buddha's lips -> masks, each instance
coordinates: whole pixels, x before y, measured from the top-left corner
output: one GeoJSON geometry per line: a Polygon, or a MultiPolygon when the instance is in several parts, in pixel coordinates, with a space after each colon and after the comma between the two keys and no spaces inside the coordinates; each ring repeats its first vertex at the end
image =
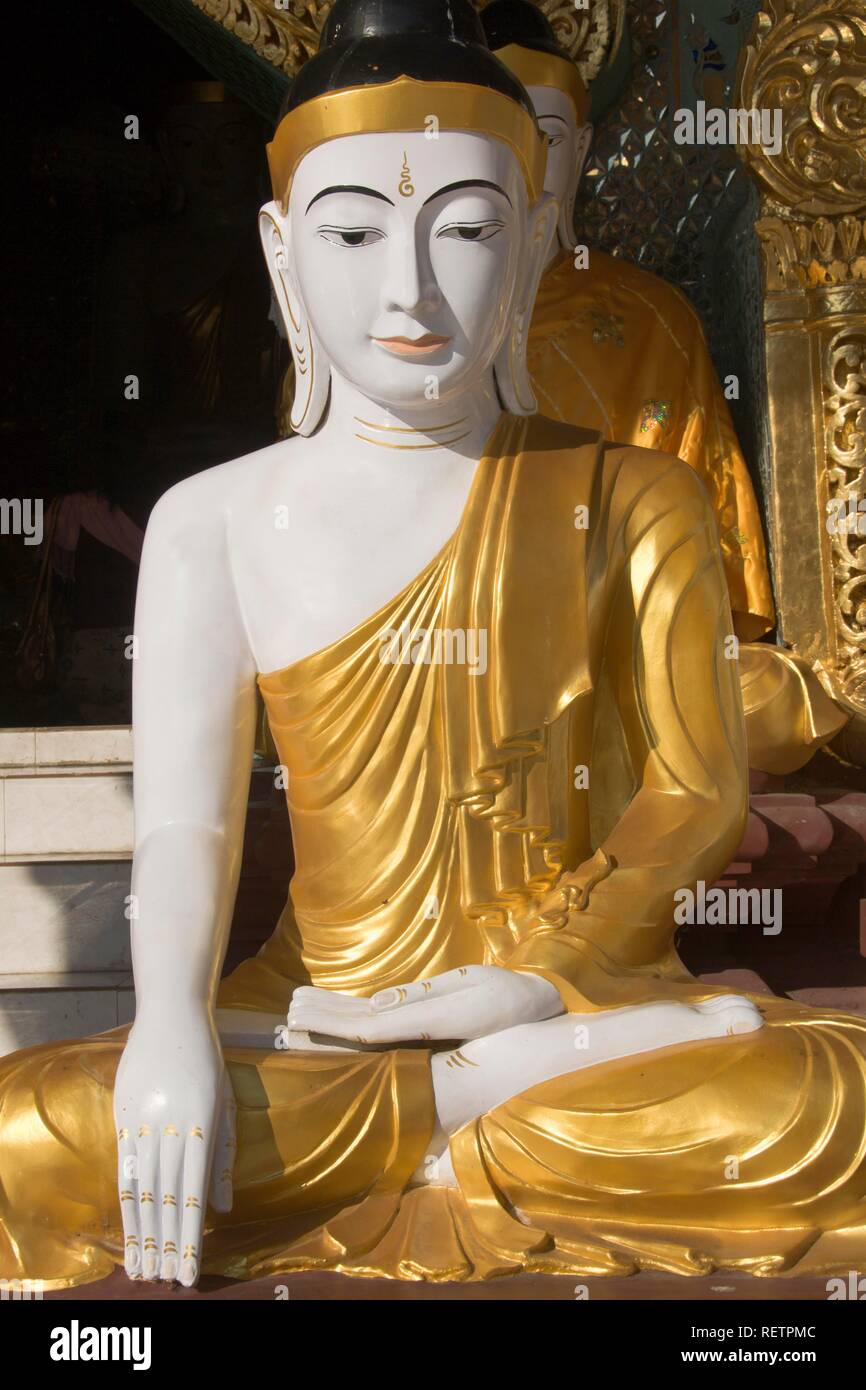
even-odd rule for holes
{"type": "Polygon", "coordinates": [[[451,337],[433,334],[428,334],[416,339],[412,339],[402,336],[397,336],[389,338],[375,338],[374,341],[387,350],[398,355],[406,356],[425,355],[439,350],[451,341],[451,337]]]}

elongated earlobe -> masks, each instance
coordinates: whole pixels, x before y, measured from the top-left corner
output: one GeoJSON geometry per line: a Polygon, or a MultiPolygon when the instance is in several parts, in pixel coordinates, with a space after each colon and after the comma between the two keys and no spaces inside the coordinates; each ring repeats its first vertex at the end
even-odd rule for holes
{"type": "Polygon", "coordinates": [[[291,264],[290,237],[287,222],[275,203],[269,203],[259,213],[259,227],[262,244],[274,292],[292,354],[295,372],[295,392],[291,415],[291,426],[296,432],[305,436],[312,435],[321,423],[326,411],[330,392],[330,363],[313,329],[298,291],[291,264]]]}
{"type": "Polygon", "coordinates": [[[592,126],[588,124],[579,128],[577,132],[574,164],[571,178],[560,212],[558,231],[559,244],[565,250],[574,250],[576,241],[574,220],[577,196],[591,145],[593,130],[592,126]]]}
{"type": "Polygon", "coordinates": [[[557,200],[545,193],[531,212],[529,234],[518,276],[511,328],[495,360],[494,367],[496,383],[503,406],[514,415],[532,415],[538,410],[527,363],[528,338],[539,284],[556,232],[559,210],[557,200]]]}

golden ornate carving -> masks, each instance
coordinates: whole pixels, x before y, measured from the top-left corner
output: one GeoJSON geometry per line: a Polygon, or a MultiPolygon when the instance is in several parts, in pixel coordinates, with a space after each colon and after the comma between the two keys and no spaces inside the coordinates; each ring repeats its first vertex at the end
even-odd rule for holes
{"type": "Polygon", "coordinates": [[[822,217],[807,220],[791,218],[783,215],[768,215],[760,218],[754,225],[764,247],[767,290],[773,291],[843,284],[855,281],[866,281],[866,223],[850,214],[835,220],[822,217]]]}
{"type": "Polygon", "coordinates": [[[293,76],[302,64],[317,51],[320,31],[331,8],[331,0],[285,0],[285,8],[278,8],[274,0],[193,0],[194,4],[210,18],[221,24],[275,67],[293,76]]]}
{"type": "Polygon", "coordinates": [[[739,106],[783,111],[783,136],[781,152],[774,154],[759,146],[749,146],[745,158],[766,189],[787,206],[814,216],[853,213],[866,202],[866,16],[860,0],[770,0],[758,14],[740,65],[739,106]]]}
{"type": "MultiPolygon", "coordinates": [[[[317,51],[320,32],[332,7],[332,0],[285,0],[279,9],[276,0],[192,0],[197,8],[222,25],[276,68],[293,76],[304,62],[317,51]]],[[[583,78],[589,84],[616,55],[624,32],[626,0],[592,0],[587,11],[577,9],[573,0],[538,0],[539,6],[552,22],[559,41],[577,64],[583,78]]],[[[472,0],[478,10],[483,8],[482,0],[472,0]]]]}
{"type": "Polygon", "coordinates": [[[551,21],[559,43],[576,63],[585,82],[589,84],[615,57],[623,37],[625,18],[625,0],[594,0],[587,11],[578,9],[572,0],[537,0],[539,7],[551,21]]]}
{"type": "MultiPolygon", "coordinates": [[[[836,503],[849,516],[858,517],[857,504],[866,497],[866,326],[840,329],[827,343],[824,355],[824,374],[828,503],[836,503]]],[[[851,700],[866,711],[866,538],[857,524],[833,529],[832,546],[835,587],[834,608],[838,639],[836,671],[851,700]]]]}
{"type": "Polygon", "coordinates": [[[844,757],[866,761],[866,538],[858,533],[857,503],[866,497],[866,46],[866,15],[859,0],[768,0],[757,15],[741,60],[736,105],[747,108],[782,109],[783,137],[778,155],[754,145],[740,151],[762,189],[761,211],[755,226],[764,254],[764,312],[771,485],[769,503],[777,597],[782,635],[798,654],[809,660],[834,698],[853,718],[839,745],[844,757]],[[853,508],[854,529],[827,525],[836,507],[853,508]]]}

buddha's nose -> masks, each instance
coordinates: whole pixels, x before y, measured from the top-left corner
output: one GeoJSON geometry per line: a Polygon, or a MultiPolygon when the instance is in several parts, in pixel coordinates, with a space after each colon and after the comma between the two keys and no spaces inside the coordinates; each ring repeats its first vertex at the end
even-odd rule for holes
{"type": "Polygon", "coordinates": [[[412,238],[399,246],[395,240],[383,284],[383,298],[385,308],[391,311],[399,311],[412,315],[434,311],[441,306],[441,295],[428,257],[421,252],[412,238]]]}

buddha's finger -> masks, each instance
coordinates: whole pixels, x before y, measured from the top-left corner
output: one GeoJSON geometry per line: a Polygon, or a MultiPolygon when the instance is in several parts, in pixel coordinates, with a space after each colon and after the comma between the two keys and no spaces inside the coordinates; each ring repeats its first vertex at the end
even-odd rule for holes
{"type": "MultiPolygon", "coordinates": [[[[397,1043],[407,1041],[420,1042],[451,1040],[463,1037],[461,1024],[455,1017],[455,1004],[449,996],[428,996],[377,1015],[365,1029],[364,1041],[374,1044],[397,1043]]],[[[460,1013],[461,1019],[464,1012],[461,1001],[460,1013]]]]}
{"type": "Polygon", "coordinates": [[[310,1007],[299,1009],[299,1025],[310,1033],[341,1038],[360,1044],[374,1044],[398,1041],[423,1041],[437,1039],[451,1039],[456,1036],[450,1016],[454,1012],[446,1000],[425,999],[386,1013],[373,1014],[363,1019],[310,1007]]]}
{"type": "Polygon", "coordinates": [[[287,1030],[286,1041],[286,1050],[298,1053],[358,1053],[358,1046],[343,1038],[337,1039],[333,1035],[314,1039],[307,1032],[293,1028],[287,1030]]]}
{"type": "Polygon", "coordinates": [[[432,977],[428,980],[390,987],[377,993],[370,999],[358,999],[315,987],[300,987],[294,991],[288,1015],[289,1027],[307,1028],[309,1018],[316,1020],[309,1031],[329,1033],[335,1036],[357,1038],[355,1033],[323,1024],[340,1016],[363,1023],[362,1032],[367,1035],[366,1021],[370,1016],[401,1010],[405,1007],[451,996],[477,987],[489,979],[484,967],[466,966],[432,977]]]}
{"type": "Polygon", "coordinates": [[[404,1041],[464,1041],[499,1031],[504,1026],[501,1005],[489,978],[477,986],[437,998],[432,996],[420,1002],[410,1003],[379,1015],[364,1027],[364,1040],[373,1044],[398,1043],[404,1041]]]}
{"type": "Polygon", "coordinates": [[[124,1243],[124,1268],[130,1278],[141,1278],[141,1242],[138,1209],[138,1163],[135,1141],[127,1126],[122,1126],[118,1132],[118,1184],[124,1243]]]}
{"type": "Polygon", "coordinates": [[[209,1159],[209,1144],[201,1126],[195,1126],[188,1133],[185,1146],[183,1176],[183,1192],[184,1196],[181,1229],[180,1283],[188,1288],[194,1286],[198,1280],[200,1267],[200,1255],[209,1159]]]}
{"type": "Polygon", "coordinates": [[[442,998],[477,986],[484,977],[484,967],[465,966],[434,976],[429,979],[404,985],[390,987],[375,993],[370,1001],[377,1012],[385,1011],[428,999],[442,998]]]}
{"type": "Polygon", "coordinates": [[[290,1018],[293,1007],[305,1004],[320,1005],[340,1012],[368,1014],[371,1010],[371,1000],[364,998],[359,998],[342,993],[316,987],[299,987],[294,992],[289,1007],[290,1018]]]}
{"type": "Polygon", "coordinates": [[[295,1008],[289,1019],[289,1033],[322,1035],[352,1042],[361,1042],[369,1040],[368,1032],[377,1015],[370,1010],[363,1014],[349,1013],[324,1007],[310,1003],[300,1003],[295,1008]]]}
{"type": "Polygon", "coordinates": [[[233,1175],[236,1150],[236,1117],[237,1107],[229,1076],[225,1074],[223,1094],[211,1168],[210,1203],[214,1210],[224,1213],[230,1212],[233,1204],[233,1175]]]}
{"type": "Polygon", "coordinates": [[[158,1195],[161,1226],[160,1279],[170,1281],[177,1280],[179,1265],[180,1209],[183,1166],[183,1140],[176,1126],[170,1123],[164,1127],[160,1139],[160,1191],[158,1195]]]}
{"type": "MultiPolygon", "coordinates": [[[[432,991],[421,998],[404,1002],[392,1008],[376,1012],[366,1018],[338,1013],[319,1006],[299,1004],[294,1025],[311,1033],[335,1037],[373,1046],[404,1041],[462,1040],[485,1035],[502,1027],[501,1010],[494,981],[488,973],[484,972],[457,990],[435,995],[432,991]]],[[[457,972],[448,972],[462,981],[468,979],[457,972]]]]}
{"type": "Polygon", "coordinates": [[[159,1159],[159,1140],[151,1125],[143,1124],[138,1129],[137,1148],[139,1180],[138,1193],[138,1205],[140,1229],[143,1279],[156,1281],[159,1271],[160,1210],[157,1206],[159,1159]]]}
{"type": "Polygon", "coordinates": [[[374,1010],[378,1014],[401,1008],[408,1005],[439,997],[448,992],[437,985],[437,981],[445,977],[435,977],[429,980],[391,987],[377,992],[370,1001],[374,1010]]]}
{"type": "Polygon", "coordinates": [[[306,1030],[308,1018],[325,1019],[351,1030],[364,1025],[366,1021],[375,1016],[375,1012],[368,1000],[364,1001],[367,1007],[356,1010],[349,1010],[332,1007],[327,1000],[321,1001],[294,1001],[287,1016],[287,1026],[289,1030],[306,1030]]]}

